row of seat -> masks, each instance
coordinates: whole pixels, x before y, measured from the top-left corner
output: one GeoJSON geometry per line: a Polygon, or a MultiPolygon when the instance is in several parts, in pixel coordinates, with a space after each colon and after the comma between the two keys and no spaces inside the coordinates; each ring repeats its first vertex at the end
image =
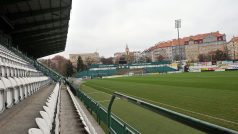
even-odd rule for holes
{"type": "Polygon", "coordinates": [[[60,133],[59,132],[59,115],[60,93],[59,88],[60,90],[60,85],[61,84],[57,83],[52,93],[51,94],[48,98],[46,104],[46,106],[43,106],[44,111],[40,111],[40,114],[42,118],[36,118],[35,120],[38,127],[39,128],[31,128],[28,130],[28,134],[50,134],[54,132],[56,134],[60,133]]]}
{"type": "Polygon", "coordinates": [[[13,52],[9,50],[9,49],[2,45],[0,45],[0,54],[1,52],[3,56],[4,55],[7,59],[12,59],[12,60],[17,62],[18,63],[23,64],[27,64],[28,62],[24,60],[13,52]]]}
{"type": "Polygon", "coordinates": [[[36,70],[30,63],[26,61],[22,58],[6,47],[0,44],[0,113],[2,113],[6,108],[10,108],[15,104],[31,95],[38,90],[43,87],[47,85],[52,81],[49,77],[45,77],[41,72],[36,70]]]}
{"type": "Polygon", "coordinates": [[[88,119],[86,115],[79,104],[71,91],[67,85],[67,90],[74,104],[74,108],[75,107],[78,114],[78,116],[81,122],[83,123],[84,127],[84,128],[88,134],[97,134],[97,133],[91,123],[88,119]]]}
{"type": "Polygon", "coordinates": [[[26,68],[19,66],[13,65],[15,64],[4,63],[0,61],[0,74],[2,74],[2,76],[20,77],[32,77],[43,76],[43,74],[39,71],[27,68],[26,68]]]}
{"type": "Polygon", "coordinates": [[[19,56],[4,46],[0,44],[0,54],[2,57],[2,61],[9,62],[13,62],[17,65],[22,66],[20,65],[24,66],[28,66],[28,68],[34,68],[34,66],[30,64],[19,56]]]}
{"type": "Polygon", "coordinates": [[[12,52],[5,47],[1,45],[0,46],[0,64],[3,68],[0,70],[6,70],[1,72],[3,73],[7,73],[7,69],[11,75],[17,76],[15,75],[28,76],[36,76],[43,75],[43,74],[35,69],[33,65],[32,65],[28,62],[23,59],[12,52]]]}
{"type": "Polygon", "coordinates": [[[42,76],[44,77],[4,77],[0,77],[0,113],[2,113],[6,108],[10,108],[15,104],[31,95],[35,92],[49,84],[51,81],[52,80],[48,77],[42,76]]]}

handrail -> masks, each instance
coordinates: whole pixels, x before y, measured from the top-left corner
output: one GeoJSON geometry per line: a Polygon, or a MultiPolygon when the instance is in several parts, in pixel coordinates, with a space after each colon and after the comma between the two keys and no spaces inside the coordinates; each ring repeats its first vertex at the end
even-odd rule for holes
{"type": "Polygon", "coordinates": [[[111,98],[108,108],[108,127],[110,131],[111,129],[111,108],[116,97],[118,97],[122,99],[127,101],[144,108],[154,112],[161,115],[165,116],[171,119],[182,123],[189,126],[207,133],[222,134],[238,134],[238,132],[234,130],[219,126],[211,123],[194,118],[190,116],[185,115],[171,110],[158,106],[155,105],[138,99],[116,92],[114,92],[111,98]]]}
{"type": "Polygon", "coordinates": [[[50,74],[48,74],[50,77],[56,81],[58,81],[62,78],[64,78],[64,77],[55,71],[41,63],[37,61],[35,61],[35,66],[39,68],[38,69],[42,71],[43,72],[45,71],[44,70],[47,70],[50,74]],[[54,75],[58,78],[56,78],[53,76],[51,75],[54,75]],[[43,71],[43,69],[41,68],[45,68],[44,69],[43,71]]]}

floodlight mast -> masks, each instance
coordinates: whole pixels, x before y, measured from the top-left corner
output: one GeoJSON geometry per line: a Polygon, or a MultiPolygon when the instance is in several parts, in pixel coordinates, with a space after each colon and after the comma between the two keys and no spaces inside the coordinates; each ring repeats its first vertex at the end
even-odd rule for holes
{"type": "Polygon", "coordinates": [[[181,52],[182,54],[181,50],[180,39],[179,34],[180,36],[179,32],[179,28],[181,28],[181,19],[177,19],[176,21],[175,19],[175,27],[177,30],[178,34],[178,38],[179,52],[179,56],[180,66],[182,63],[181,59],[182,61],[182,56],[181,52]]]}

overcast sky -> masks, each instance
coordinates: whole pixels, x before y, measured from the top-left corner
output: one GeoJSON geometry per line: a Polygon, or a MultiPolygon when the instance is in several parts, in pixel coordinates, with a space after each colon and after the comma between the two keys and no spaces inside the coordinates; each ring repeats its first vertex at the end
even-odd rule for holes
{"type": "Polygon", "coordinates": [[[100,56],[110,57],[116,52],[120,52],[125,50],[126,44],[128,44],[130,51],[135,51],[139,50],[142,51],[160,41],[165,41],[177,38],[177,32],[174,26],[175,19],[182,19],[182,27],[180,31],[181,37],[203,33],[219,31],[226,34],[228,41],[233,35],[238,36],[238,0],[160,0],[73,0],[66,47],[65,52],[61,53],[66,56],[70,53],[78,53],[99,52],[100,56]]]}

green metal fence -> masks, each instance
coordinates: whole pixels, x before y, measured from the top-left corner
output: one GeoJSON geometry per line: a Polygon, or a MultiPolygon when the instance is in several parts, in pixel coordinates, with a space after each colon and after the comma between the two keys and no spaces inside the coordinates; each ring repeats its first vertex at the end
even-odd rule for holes
{"type": "MultiPolygon", "coordinates": [[[[88,96],[82,91],[79,89],[74,87],[71,83],[67,82],[66,82],[69,86],[71,91],[72,91],[75,96],[79,97],[82,102],[84,103],[87,108],[93,115],[93,112],[96,116],[97,121],[99,124],[103,123],[107,125],[108,125],[108,111],[104,107],[88,96]]],[[[109,129],[109,133],[112,134],[140,134],[140,132],[123,121],[118,117],[113,114],[110,114],[111,128],[109,129]]]]}
{"type": "Polygon", "coordinates": [[[44,73],[46,75],[50,77],[55,81],[59,81],[61,78],[65,78],[64,77],[55,71],[48,67],[42,64],[37,61],[32,59],[34,61],[34,65],[36,68],[37,69],[44,73]]]}
{"type": "Polygon", "coordinates": [[[110,105],[109,103],[108,110],[108,127],[109,129],[113,129],[113,121],[110,117],[111,112],[111,108],[116,97],[120,98],[127,101],[131,103],[139,106],[154,112],[161,115],[165,116],[171,119],[192,127],[198,130],[202,131],[206,133],[213,134],[238,134],[238,132],[234,130],[222,127],[211,123],[194,118],[177,112],[163,108],[147,102],[131,97],[117,92],[114,92],[111,98],[110,105]]]}

